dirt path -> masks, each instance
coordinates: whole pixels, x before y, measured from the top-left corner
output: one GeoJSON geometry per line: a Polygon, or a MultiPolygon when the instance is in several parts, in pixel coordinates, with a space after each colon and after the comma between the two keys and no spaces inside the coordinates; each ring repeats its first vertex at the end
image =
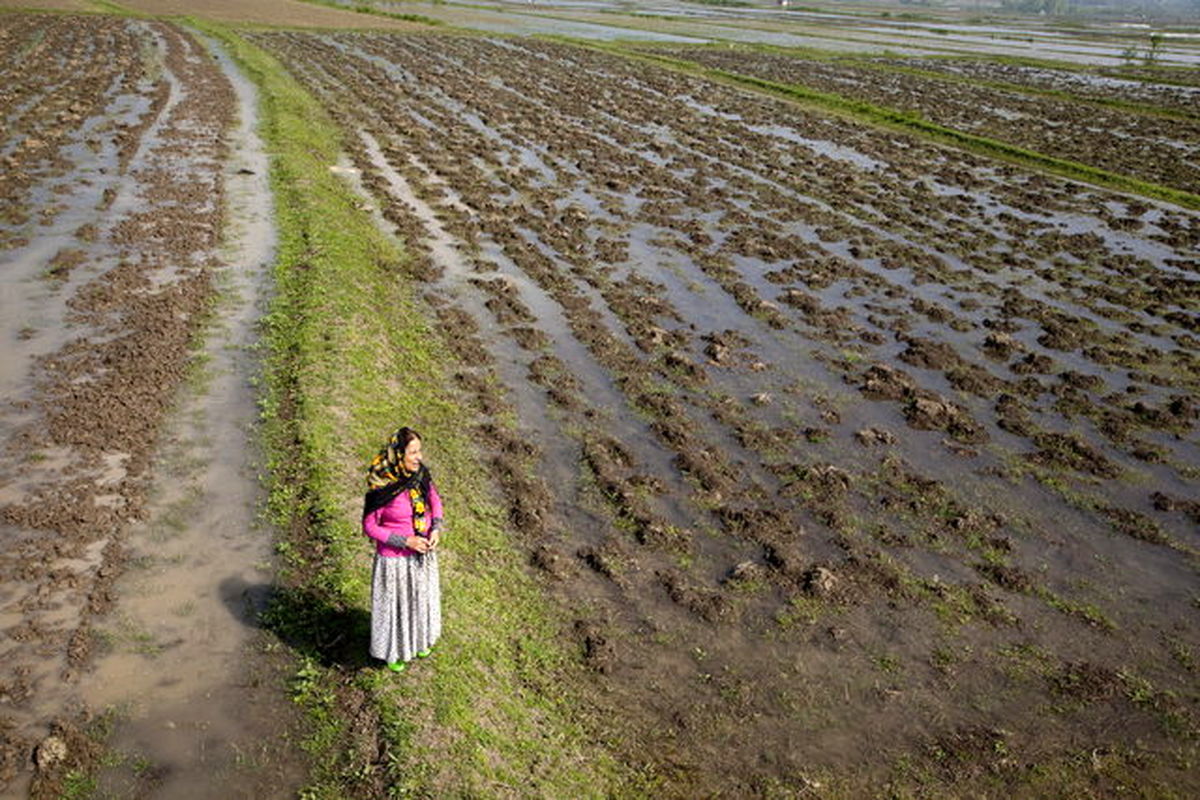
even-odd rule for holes
{"type": "Polygon", "coordinates": [[[246,22],[259,24],[325,28],[371,28],[414,31],[428,27],[420,23],[355,12],[348,7],[344,10],[296,0],[208,0],[198,3],[180,0],[135,0],[122,4],[145,13],[195,15],[222,22],[246,22]]]}
{"type": "Polygon", "coordinates": [[[229,218],[234,221],[217,279],[222,295],[201,357],[200,375],[173,415],[158,461],[161,466],[151,494],[149,519],[132,530],[128,544],[132,567],[116,586],[120,603],[99,636],[112,644],[81,683],[81,693],[91,708],[119,707],[127,717],[117,728],[110,745],[129,757],[101,776],[106,786],[127,795],[169,797],[288,797],[296,791],[287,767],[277,757],[278,693],[256,691],[265,677],[255,665],[256,619],[269,596],[271,555],[271,532],[255,520],[259,490],[252,442],[256,408],[253,386],[255,330],[274,244],[266,156],[256,134],[255,91],[219,50],[220,65],[236,91],[239,122],[231,141],[232,157],[226,166],[229,218]]]}
{"type": "Polygon", "coordinates": [[[294,793],[299,771],[290,757],[275,754],[290,710],[263,650],[270,649],[255,623],[271,586],[272,534],[256,520],[259,490],[254,449],[256,326],[274,246],[267,158],[256,136],[255,91],[217,48],[172,25],[100,18],[50,18],[28,15],[5,31],[42,70],[28,70],[4,109],[14,134],[4,149],[17,180],[4,187],[16,207],[42,208],[41,220],[16,213],[5,220],[0,270],[5,285],[1,432],[7,458],[0,480],[0,520],[6,540],[0,608],[0,652],[7,668],[0,678],[0,792],[5,796],[57,796],[68,774],[107,748],[103,769],[86,779],[93,789],[119,796],[172,797],[272,797],[294,793]],[[96,86],[96,101],[72,94],[72,80],[59,80],[77,57],[100,63],[84,76],[96,86]]]}
{"type": "Polygon", "coordinates": [[[24,2],[20,0],[0,0],[0,9],[12,9],[23,10],[35,8],[39,9],[84,12],[89,10],[89,4],[84,0],[37,0],[33,2],[24,2]]]}

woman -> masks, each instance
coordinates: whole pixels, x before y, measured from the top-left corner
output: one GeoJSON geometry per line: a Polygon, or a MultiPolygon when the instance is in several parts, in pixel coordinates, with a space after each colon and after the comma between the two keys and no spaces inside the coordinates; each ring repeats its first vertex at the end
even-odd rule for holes
{"type": "Polygon", "coordinates": [[[402,427],[394,433],[370,465],[367,480],[369,489],[364,499],[363,530],[376,544],[372,583],[371,655],[386,662],[390,669],[401,673],[412,658],[428,656],[441,631],[439,575],[436,550],[441,534],[443,507],[428,470],[422,463],[421,438],[413,429],[402,427]]]}

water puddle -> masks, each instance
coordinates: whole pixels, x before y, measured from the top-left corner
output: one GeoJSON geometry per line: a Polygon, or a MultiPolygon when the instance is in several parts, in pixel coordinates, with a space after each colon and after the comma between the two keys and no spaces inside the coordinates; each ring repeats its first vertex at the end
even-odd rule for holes
{"type": "Polygon", "coordinates": [[[257,369],[253,346],[275,245],[267,156],[254,130],[257,121],[255,92],[218,44],[206,42],[236,91],[239,123],[233,133],[225,180],[229,226],[219,276],[221,296],[192,388],[181,397],[156,460],[148,519],[132,528],[127,539],[129,569],[117,582],[118,609],[97,628],[102,651],[80,683],[79,693],[92,709],[118,709],[118,722],[108,744],[124,758],[100,775],[101,790],[149,792],[137,795],[169,798],[236,797],[291,797],[298,779],[294,758],[276,748],[283,695],[258,684],[255,647],[259,646],[257,617],[269,596],[272,579],[272,534],[256,514],[261,500],[253,441],[257,408],[251,380],[257,369]]]}
{"type": "Polygon", "coordinates": [[[886,163],[870,157],[854,149],[831,142],[812,139],[803,136],[792,129],[777,125],[747,125],[747,129],[764,136],[772,136],[804,146],[819,155],[849,163],[864,170],[885,170],[889,167],[886,163]]]}
{"type": "MultiPolygon", "coordinates": [[[[106,227],[96,223],[100,204],[105,197],[123,197],[133,190],[124,188],[129,182],[121,173],[117,148],[111,136],[94,136],[98,128],[135,127],[150,110],[146,99],[117,94],[105,107],[102,115],[85,121],[58,153],[74,165],[64,178],[49,177],[31,187],[27,202],[36,207],[56,206],[58,212],[50,219],[17,232],[29,237],[27,244],[4,251],[0,259],[0,342],[4,343],[6,356],[0,363],[0,396],[16,398],[28,391],[29,368],[35,357],[58,351],[67,341],[86,332],[67,323],[67,301],[79,287],[114,265],[112,250],[105,241],[106,227]],[[49,278],[58,257],[68,254],[80,264],[67,270],[65,278],[49,278]]],[[[129,199],[115,205],[109,204],[104,219],[121,219],[133,206],[129,199]]]]}

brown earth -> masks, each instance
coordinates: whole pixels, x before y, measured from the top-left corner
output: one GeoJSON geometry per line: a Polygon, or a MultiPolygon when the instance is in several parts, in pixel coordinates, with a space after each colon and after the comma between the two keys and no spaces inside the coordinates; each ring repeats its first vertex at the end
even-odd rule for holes
{"type": "MultiPolygon", "coordinates": [[[[296,0],[201,0],[197,2],[182,0],[131,0],[116,4],[131,11],[154,16],[195,16],[220,22],[322,28],[368,28],[392,30],[418,30],[427,27],[417,23],[332,8],[296,0]]],[[[73,11],[91,11],[91,6],[83,0],[0,0],[0,6],[21,9],[57,9],[73,11]]]]}
{"type": "Polygon", "coordinates": [[[1189,678],[1172,653],[1193,653],[1196,637],[1174,623],[1166,645],[1135,597],[1156,596],[1183,620],[1196,543],[1175,500],[1150,503],[1128,479],[1148,439],[1162,450],[1157,478],[1182,493],[1195,452],[1194,421],[1180,393],[1200,378],[1187,347],[1194,274],[1178,257],[1195,242],[1194,214],[1141,204],[824,117],[694,79],[562,45],[439,37],[260,34],[253,39],[279,56],[345,126],[352,157],[380,206],[421,252],[458,251],[465,257],[422,272],[453,348],[468,360],[459,382],[474,397],[483,451],[495,453],[508,494],[532,498],[512,521],[528,531],[530,564],[578,617],[571,634],[623,724],[622,754],[666,777],[669,796],[809,792],[814,782],[877,788],[915,763],[920,785],[968,795],[992,781],[1033,797],[1040,763],[1087,792],[1107,779],[1070,768],[1076,746],[1116,748],[1109,724],[1133,719],[1146,746],[1129,756],[1146,786],[1188,786],[1166,754],[1188,745],[1196,714],[1189,678]],[[1066,709],[1058,679],[1085,658],[1109,671],[1149,676],[1154,703],[1129,706],[1129,692],[1078,692],[1066,709]],[[487,418],[514,413],[536,448],[521,448],[487,418]],[[1130,561],[1155,565],[1150,583],[1114,567],[1130,561]],[[1156,222],[1125,226],[1115,205],[1156,222]],[[1058,233],[1058,219],[1072,219],[1087,232],[1058,233]],[[1155,433],[1154,423],[1176,427],[1173,442],[1155,433]]]}
{"type": "Polygon", "coordinates": [[[0,785],[38,797],[58,797],[67,773],[89,766],[112,723],[110,709],[88,707],[82,692],[115,625],[112,619],[135,547],[129,530],[148,519],[151,487],[162,487],[161,436],[189,370],[217,292],[215,279],[225,228],[225,174],[236,101],[229,81],[202,45],[174,24],[101,16],[6,14],[0,17],[4,53],[20,53],[19,64],[5,60],[0,110],[8,119],[3,195],[9,213],[0,225],[0,256],[7,288],[3,312],[6,353],[0,426],[4,456],[0,477],[0,528],[6,543],[0,562],[0,640],[6,672],[0,683],[0,785]]]}

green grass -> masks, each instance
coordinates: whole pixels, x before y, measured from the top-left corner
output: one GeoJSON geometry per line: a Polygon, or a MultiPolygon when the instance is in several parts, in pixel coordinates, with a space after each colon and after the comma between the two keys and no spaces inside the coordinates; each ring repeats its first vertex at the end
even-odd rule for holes
{"type": "Polygon", "coordinates": [[[1063,613],[1080,619],[1090,625],[1106,632],[1111,632],[1117,629],[1116,624],[1094,603],[1082,602],[1065,598],[1046,587],[1035,587],[1034,594],[1049,606],[1063,613]]]}
{"type": "Polygon", "coordinates": [[[801,626],[814,626],[833,611],[833,607],[824,600],[805,594],[797,594],[790,598],[787,607],[776,613],[776,621],[781,629],[787,630],[801,626]]]}
{"type": "Polygon", "coordinates": [[[132,10],[113,2],[106,0],[89,0],[88,6],[90,5],[94,13],[101,13],[119,16],[144,16],[132,10]]]}
{"type": "Polygon", "coordinates": [[[270,514],[280,527],[281,586],[265,621],[296,651],[300,665],[293,682],[293,699],[305,709],[310,725],[304,746],[314,762],[305,797],[419,796],[460,797],[504,796],[599,797],[631,793],[638,782],[589,738],[580,669],[559,611],[544,598],[525,567],[471,438],[471,413],[449,391],[452,358],[419,302],[421,289],[400,272],[405,253],[376,227],[352,190],[330,171],[341,153],[341,133],[319,104],[270,56],[221,26],[194,23],[224,43],[260,91],[261,134],[272,156],[271,176],[279,238],[273,305],[263,322],[268,365],[262,415],[267,451],[270,514]],[[442,558],[445,634],[433,657],[396,676],[365,656],[371,550],[357,523],[364,466],[388,432],[405,423],[423,432],[427,457],[447,505],[448,532],[442,558]],[[384,744],[381,763],[360,745],[364,726],[384,744]]]}
{"type": "Polygon", "coordinates": [[[81,770],[71,770],[64,778],[61,790],[61,800],[83,800],[94,796],[96,789],[96,780],[94,776],[81,770]]]}

